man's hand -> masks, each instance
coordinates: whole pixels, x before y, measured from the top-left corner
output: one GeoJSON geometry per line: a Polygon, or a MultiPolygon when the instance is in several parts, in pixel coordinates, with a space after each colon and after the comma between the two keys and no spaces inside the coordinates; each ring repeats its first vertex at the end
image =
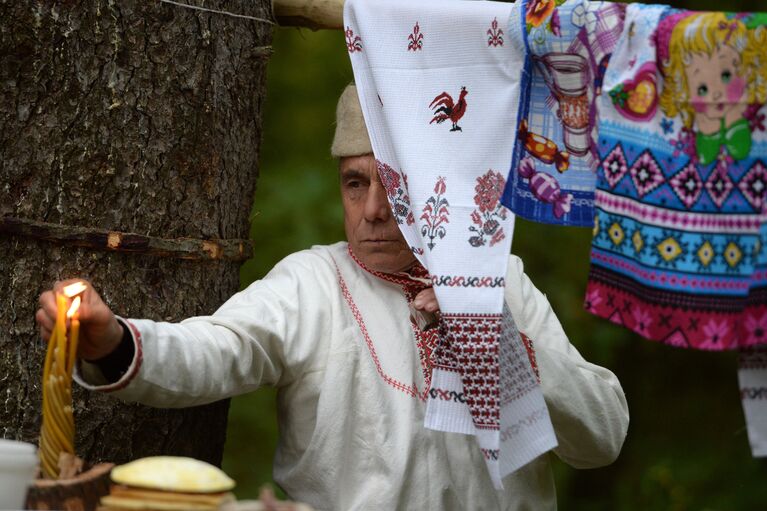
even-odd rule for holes
{"type": "Polygon", "coordinates": [[[438,325],[438,316],[439,306],[433,288],[427,288],[418,293],[411,304],[411,317],[417,326],[421,331],[425,331],[434,328],[438,325]]]}
{"type": "Polygon", "coordinates": [[[425,289],[418,293],[414,299],[413,304],[416,309],[423,312],[436,313],[439,309],[439,305],[434,291],[432,287],[425,289]]]}
{"type": "Polygon", "coordinates": [[[82,302],[78,310],[80,325],[78,356],[86,360],[97,360],[111,353],[121,342],[123,335],[123,329],[112,312],[88,281],[81,279],[71,279],[56,282],[51,290],[43,292],[39,299],[40,307],[35,316],[36,321],[40,329],[40,336],[47,342],[50,338],[55,324],[57,311],[56,298],[56,293],[62,293],[64,287],[76,282],[83,282],[88,286],[81,296],[82,302]]]}

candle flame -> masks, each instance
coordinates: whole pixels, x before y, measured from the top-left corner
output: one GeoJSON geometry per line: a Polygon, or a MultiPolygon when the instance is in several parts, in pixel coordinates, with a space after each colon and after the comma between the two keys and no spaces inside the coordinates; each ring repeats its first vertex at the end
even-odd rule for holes
{"type": "Polygon", "coordinates": [[[71,298],[76,296],[80,294],[87,289],[87,285],[82,282],[76,282],[63,288],[63,293],[66,297],[71,298]]]}
{"type": "Polygon", "coordinates": [[[78,309],[81,303],[81,298],[77,295],[72,302],[71,306],[67,312],[67,318],[72,318],[78,309]]]}

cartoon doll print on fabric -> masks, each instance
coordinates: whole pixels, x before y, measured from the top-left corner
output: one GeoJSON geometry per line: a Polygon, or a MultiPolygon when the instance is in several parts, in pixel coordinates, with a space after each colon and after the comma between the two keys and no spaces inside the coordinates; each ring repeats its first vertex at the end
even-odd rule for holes
{"type": "Polygon", "coordinates": [[[758,67],[764,50],[765,32],[763,27],[748,28],[747,22],[754,23],[753,15],[728,15],[720,12],[704,13],[679,12],[666,17],[658,28],[658,55],[665,81],[660,98],[660,108],[669,119],[679,116],[690,147],[687,153],[695,156],[702,166],[718,161],[724,172],[729,162],[742,160],[749,155],[752,144],[752,124],[758,104],[764,103],[764,74],[758,67]]]}
{"type": "Polygon", "coordinates": [[[647,338],[672,345],[709,350],[728,350],[767,344],[767,273],[764,269],[767,204],[767,17],[763,15],[682,11],[659,5],[630,4],[626,11],[625,30],[612,55],[604,80],[605,93],[599,99],[598,164],[590,274],[585,303],[587,310],[622,325],[647,338]]]}

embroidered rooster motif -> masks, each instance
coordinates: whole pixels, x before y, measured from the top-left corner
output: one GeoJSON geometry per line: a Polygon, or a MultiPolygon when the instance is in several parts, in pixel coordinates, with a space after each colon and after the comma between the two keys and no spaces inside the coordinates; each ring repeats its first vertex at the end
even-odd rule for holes
{"type": "Polygon", "coordinates": [[[468,93],[465,86],[461,88],[457,102],[455,102],[450,94],[443,92],[434,98],[434,100],[430,103],[429,108],[433,109],[434,116],[429,124],[436,122],[439,124],[449,119],[452,123],[452,127],[450,131],[462,131],[462,129],[457,123],[464,115],[466,111],[467,105],[465,98],[468,93]]]}

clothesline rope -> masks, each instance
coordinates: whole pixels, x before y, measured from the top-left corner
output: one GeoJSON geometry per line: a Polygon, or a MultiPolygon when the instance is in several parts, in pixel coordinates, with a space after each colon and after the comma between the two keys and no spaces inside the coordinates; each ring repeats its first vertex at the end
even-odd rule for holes
{"type": "Polygon", "coordinates": [[[171,0],[158,0],[162,3],[170,4],[181,7],[217,14],[227,15],[228,16],[262,22],[273,25],[276,23],[273,21],[261,18],[220,10],[205,8],[203,7],[175,1],[171,0]]]}

